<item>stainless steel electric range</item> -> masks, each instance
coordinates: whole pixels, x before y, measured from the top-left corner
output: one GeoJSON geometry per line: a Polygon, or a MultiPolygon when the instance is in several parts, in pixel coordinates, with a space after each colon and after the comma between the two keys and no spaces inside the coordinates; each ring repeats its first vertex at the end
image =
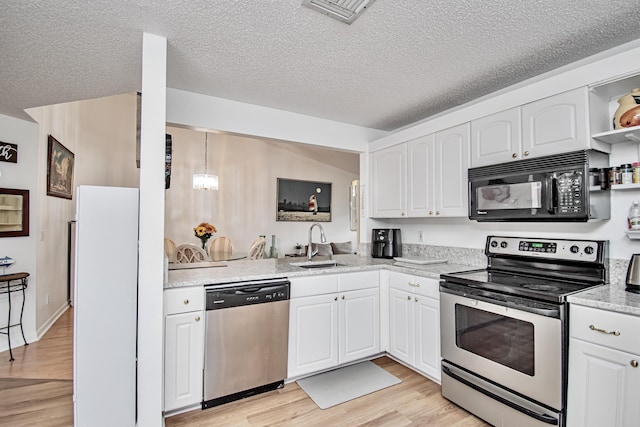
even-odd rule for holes
{"type": "Polygon", "coordinates": [[[443,396],[494,425],[541,426],[553,425],[565,426],[568,347],[568,307],[565,299],[570,294],[607,283],[608,242],[604,241],[488,236],[486,242],[487,268],[441,275],[440,294],[442,369],[442,392],[443,396]]]}

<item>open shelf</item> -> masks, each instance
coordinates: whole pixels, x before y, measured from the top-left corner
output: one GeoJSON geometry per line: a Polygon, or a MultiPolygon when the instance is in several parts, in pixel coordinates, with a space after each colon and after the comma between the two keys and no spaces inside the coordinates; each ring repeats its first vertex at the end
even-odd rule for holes
{"type": "Polygon", "coordinates": [[[611,190],[631,190],[635,189],[636,190],[640,190],[640,183],[636,183],[634,184],[616,184],[611,186],[611,190]]]}
{"type": "Polygon", "coordinates": [[[640,230],[628,230],[630,231],[625,231],[626,234],[629,239],[636,240],[640,239],[640,230]]]}
{"type": "Polygon", "coordinates": [[[592,139],[593,138],[599,141],[611,144],[627,142],[640,142],[640,126],[633,127],[625,128],[618,129],[611,131],[604,132],[592,135],[592,139]]]}

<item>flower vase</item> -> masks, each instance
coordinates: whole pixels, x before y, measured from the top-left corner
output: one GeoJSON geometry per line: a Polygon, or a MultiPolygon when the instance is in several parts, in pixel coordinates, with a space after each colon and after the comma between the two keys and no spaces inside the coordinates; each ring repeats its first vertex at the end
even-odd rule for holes
{"type": "Polygon", "coordinates": [[[206,250],[206,246],[208,239],[209,238],[201,238],[202,248],[204,250],[206,250]]]}
{"type": "Polygon", "coordinates": [[[276,246],[276,236],[274,235],[272,235],[272,244],[270,249],[270,253],[269,257],[272,258],[278,258],[278,252],[276,246]]]}

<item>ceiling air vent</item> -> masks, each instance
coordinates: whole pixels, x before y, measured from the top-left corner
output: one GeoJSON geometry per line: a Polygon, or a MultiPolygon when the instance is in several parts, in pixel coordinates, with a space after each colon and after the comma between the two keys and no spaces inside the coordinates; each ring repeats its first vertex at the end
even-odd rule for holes
{"type": "Polygon", "coordinates": [[[303,0],[302,5],[320,12],[340,21],[345,23],[350,24],[363,13],[365,9],[371,5],[376,0],[303,0]]]}

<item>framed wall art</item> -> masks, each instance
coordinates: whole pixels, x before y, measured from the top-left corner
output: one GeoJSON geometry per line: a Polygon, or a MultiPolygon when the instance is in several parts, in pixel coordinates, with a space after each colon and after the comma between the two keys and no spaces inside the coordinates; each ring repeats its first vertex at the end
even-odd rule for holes
{"type": "Polygon", "coordinates": [[[276,221],[298,221],[331,222],[331,183],[277,178],[277,210],[276,221]]]}
{"type": "Polygon", "coordinates": [[[0,237],[8,237],[29,236],[29,190],[25,190],[0,188],[0,237]]]}
{"type": "Polygon", "coordinates": [[[72,199],[73,187],[74,154],[53,137],[50,134],[48,138],[47,175],[47,195],[61,198],[72,199]]]}

